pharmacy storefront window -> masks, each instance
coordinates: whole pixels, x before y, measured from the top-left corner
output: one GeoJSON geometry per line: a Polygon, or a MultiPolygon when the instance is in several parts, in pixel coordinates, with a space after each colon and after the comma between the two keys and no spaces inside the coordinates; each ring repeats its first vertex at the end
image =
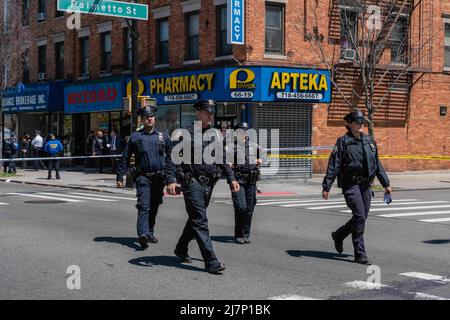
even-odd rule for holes
{"type": "Polygon", "coordinates": [[[158,110],[156,116],[156,127],[160,130],[167,130],[170,136],[174,130],[180,127],[180,106],[178,105],[173,106],[169,105],[167,106],[162,106],[158,107],[158,110]]]}

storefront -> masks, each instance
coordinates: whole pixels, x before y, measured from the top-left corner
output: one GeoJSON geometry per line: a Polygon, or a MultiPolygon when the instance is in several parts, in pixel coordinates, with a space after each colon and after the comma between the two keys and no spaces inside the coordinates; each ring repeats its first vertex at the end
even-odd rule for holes
{"type": "Polygon", "coordinates": [[[43,137],[51,131],[61,138],[64,134],[63,129],[63,123],[64,119],[63,112],[64,108],[63,95],[64,81],[59,81],[51,83],[19,85],[16,87],[7,89],[3,92],[1,104],[3,112],[2,115],[2,128],[1,132],[3,139],[8,138],[13,131],[19,139],[26,131],[33,137],[36,130],[41,130],[43,137]]]}
{"type": "Polygon", "coordinates": [[[64,89],[64,109],[65,113],[64,126],[65,132],[70,132],[72,139],[70,142],[72,155],[90,155],[90,145],[87,144],[89,132],[103,131],[104,135],[109,135],[113,129],[122,139],[130,134],[130,118],[128,114],[122,111],[123,103],[123,89],[124,87],[123,78],[107,78],[93,81],[67,85],[64,89]]]}
{"type": "MultiPolygon", "coordinates": [[[[279,148],[311,147],[312,125],[312,109],[316,103],[331,103],[331,94],[330,71],[324,70],[268,67],[260,66],[258,67],[229,67],[206,69],[189,72],[179,72],[141,77],[139,81],[139,95],[149,96],[156,98],[158,107],[157,118],[157,125],[171,132],[174,128],[181,127],[191,123],[195,118],[195,112],[191,106],[199,99],[213,99],[217,101],[215,124],[218,128],[232,127],[242,121],[248,122],[254,129],[279,129],[279,148]]],[[[306,177],[312,175],[311,159],[281,158],[278,164],[278,175],[306,177]]],[[[130,79],[127,79],[127,93],[130,94],[130,79]]],[[[309,152],[292,152],[288,154],[304,154],[309,152]]]]}

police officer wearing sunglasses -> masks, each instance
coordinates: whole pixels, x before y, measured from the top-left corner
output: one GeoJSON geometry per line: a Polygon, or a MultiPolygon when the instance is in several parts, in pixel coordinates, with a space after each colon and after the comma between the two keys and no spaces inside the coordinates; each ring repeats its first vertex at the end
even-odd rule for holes
{"type": "Polygon", "coordinates": [[[322,183],[323,189],[322,195],[324,199],[328,200],[329,192],[334,181],[337,177],[339,187],[341,188],[345,198],[347,206],[351,209],[353,216],[348,222],[336,231],[331,234],[338,254],[343,252],[343,242],[345,238],[351,234],[354,248],[354,252],[355,262],[362,264],[369,264],[371,263],[366,253],[364,238],[365,223],[367,218],[371,203],[372,192],[371,185],[376,176],[384,188],[386,193],[390,194],[392,190],[389,179],[379,159],[377,146],[374,140],[369,136],[364,133],[364,114],[358,110],[350,113],[344,118],[348,132],[344,135],[338,138],[335,146],[330,156],[326,175],[322,183]]]}

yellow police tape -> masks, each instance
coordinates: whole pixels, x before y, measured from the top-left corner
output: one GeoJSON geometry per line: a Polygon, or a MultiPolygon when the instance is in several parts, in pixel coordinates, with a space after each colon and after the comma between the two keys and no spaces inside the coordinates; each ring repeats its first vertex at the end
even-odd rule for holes
{"type": "MultiPolygon", "coordinates": [[[[380,159],[404,159],[427,160],[439,160],[450,161],[450,156],[437,156],[415,155],[382,155],[381,154],[380,159]]],[[[271,155],[267,155],[267,158],[280,159],[328,159],[330,155],[296,155],[292,154],[280,155],[275,155],[269,154],[271,155]]]]}

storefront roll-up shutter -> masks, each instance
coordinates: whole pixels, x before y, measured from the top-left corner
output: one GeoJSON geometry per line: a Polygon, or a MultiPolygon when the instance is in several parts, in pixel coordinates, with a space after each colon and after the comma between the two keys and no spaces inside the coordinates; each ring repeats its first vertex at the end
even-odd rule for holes
{"type": "MultiPolygon", "coordinates": [[[[311,146],[312,116],[312,105],[302,104],[294,104],[285,103],[281,104],[265,104],[261,106],[256,106],[255,115],[255,127],[259,129],[279,129],[279,148],[286,148],[307,147],[311,146]]],[[[287,177],[311,177],[312,171],[312,163],[311,159],[288,158],[280,158],[279,169],[276,177],[284,176],[287,177]]],[[[304,155],[311,154],[311,151],[281,151],[279,155],[304,155]]]]}

